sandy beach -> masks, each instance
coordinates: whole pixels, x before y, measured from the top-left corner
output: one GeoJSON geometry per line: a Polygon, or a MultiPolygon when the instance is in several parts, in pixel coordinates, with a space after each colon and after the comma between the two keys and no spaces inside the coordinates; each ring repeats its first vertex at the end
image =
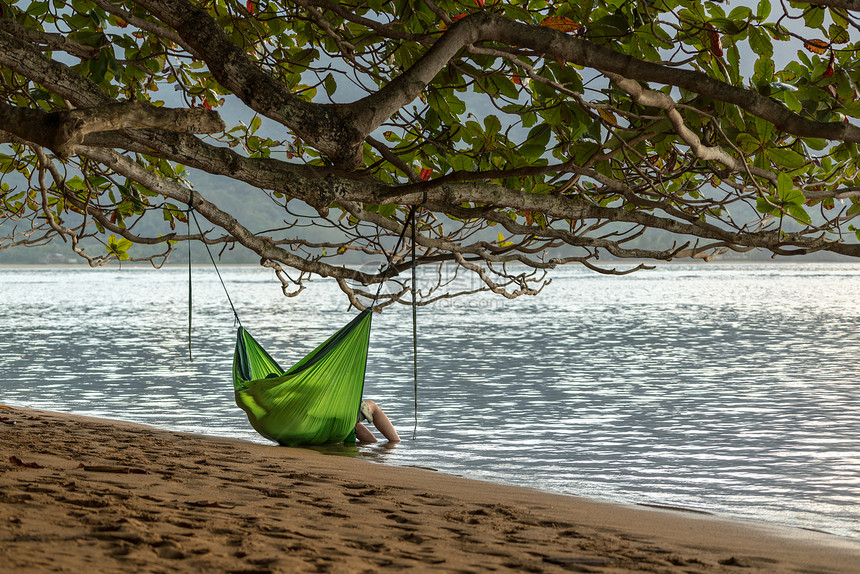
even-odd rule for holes
{"type": "Polygon", "coordinates": [[[860,572],[860,541],[804,530],[722,520],[707,515],[607,503],[443,475],[432,470],[394,467],[308,449],[276,447],[235,440],[160,430],[136,424],[12,407],[0,407],[0,563],[6,572],[227,572],[231,573],[433,571],[460,572],[510,571],[525,572],[860,572]]]}

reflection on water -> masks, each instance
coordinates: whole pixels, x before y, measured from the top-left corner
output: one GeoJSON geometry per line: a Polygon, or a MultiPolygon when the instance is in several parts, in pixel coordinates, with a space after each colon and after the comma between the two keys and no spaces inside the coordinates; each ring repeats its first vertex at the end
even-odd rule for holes
{"type": "MultiPolygon", "coordinates": [[[[326,451],[365,457],[388,464],[427,467],[454,474],[604,499],[688,507],[734,517],[760,519],[860,537],[860,375],[857,282],[860,265],[842,264],[670,265],[624,277],[601,276],[577,269],[563,270],[540,297],[510,301],[481,296],[419,311],[421,370],[418,440],[412,441],[411,319],[409,309],[388,309],[374,319],[366,394],[383,405],[406,440],[397,447],[326,447],[326,451]]],[[[137,421],[165,428],[266,441],[255,434],[233,401],[230,373],[235,332],[232,315],[214,273],[203,267],[194,271],[194,362],[187,361],[186,270],[0,270],[0,390],[5,403],[137,421]]],[[[353,316],[333,282],[321,281],[299,299],[285,299],[265,270],[228,267],[223,273],[244,324],[284,365],[293,363],[353,316]]]]}

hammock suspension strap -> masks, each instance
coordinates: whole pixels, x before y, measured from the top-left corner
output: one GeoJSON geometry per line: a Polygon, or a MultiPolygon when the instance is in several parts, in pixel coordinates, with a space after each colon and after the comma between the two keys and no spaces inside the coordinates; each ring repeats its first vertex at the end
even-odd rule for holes
{"type": "MultiPolygon", "coordinates": [[[[417,338],[417,317],[416,259],[416,215],[419,205],[412,205],[404,222],[404,226],[390,255],[386,255],[387,265],[372,303],[371,307],[375,306],[380,295],[383,286],[388,278],[388,274],[393,266],[392,259],[399,249],[404,239],[407,229],[411,229],[411,271],[412,287],[411,291],[413,339],[413,391],[414,401],[413,416],[414,422],[412,439],[417,439],[418,411],[418,361],[417,338]]],[[[425,192],[421,206],[427,199],[425,192]]]]}
{"type": "MultiPolygon", "coordinates": [[[[191,188],[187,211],[188,215],[187,219],[188,233],[190,238],[191,232],[191,220],[193,219],[196,227],[201,237],[201,241],[205,247],[231,308],[236,323],[241,327],[241,321],[236,310],[209,246],[206,241],[200,225],[193,208],[194,196],[194,192],[191,188]]],[[[191,243],[189,238],[188,244],[188,281],[189,285],[188,308],[188,336],[189,360],[193,360],[191,354],[192,310],[192,276],[191,243]]]]}
{"type": "MultiPolygon", "coordinates": [[[[388,274],[393,267],[392,259],[401,246],[407,230],[412,226],[414,227],[415,214],[418,207],[417,205],[413,205],[404,221],[404,225],[392,251],[390,255],[386,254],[387,264],[378,288],[370,307],[375,306],[381,293],[381,290],[388,278],[388,274]]],[[[414,228],[413,233],[412,263],[414,268],[414,228]]]]}
{"type": "Polygon", "coordinates": [[[411,291],[412,299],[413,349],[413,385],[414,407],[414,424],[412,437],[414,441],[417,437],[418,415],[418,361],[417,338],[417,291],[415,259],[416,235],[415,217],[416,211],[414,205],[411,212],[411,254],[412,264],[411,269],[412,287],[411,291]]]}

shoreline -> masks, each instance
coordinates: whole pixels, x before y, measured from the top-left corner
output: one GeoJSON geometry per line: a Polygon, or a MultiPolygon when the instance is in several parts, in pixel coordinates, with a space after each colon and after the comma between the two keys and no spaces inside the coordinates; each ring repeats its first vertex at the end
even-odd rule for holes
{"type": "Polygon", "coordinates": [[[796,528],[735,521],[682,511],[616,504],[451,476],[424,469],[389,466],[308,449],[271,446],[239,440],[156,429],[141,424],[16,407],[0,409],[0,502],[0,561],[16,572],[87,571],[91,574],[122,571],[235,572],[266,573],[308,571],[345,572],[396,570],[440,571],[625,572],[636,571],[699,572],[855,572],[860,559],[860,541],[796,528]]]}
{"type": "MultiPolygon", "coordinates": [[[[860,259],[849,256],[841,256],[835,255],[831,258],[825,257],[820,258],[796,256],[784,256],[777,258],[764,257],[760,259],[752,258],[745,258],[719,257],[711,261],[704,261],[700,259],[675,259],[667,261],[662,261],[646,259],[606,259],[610,263],[623,263],[633,265],[643,263],[660,267],[671,267],[688,265],[714,266],[727,265],[783,265],[819,263],[823,264],[854,265],[860,264],[860,259]]],[[[144,269],[157,271],[163,269],[187,269],[189,263],[166,263],[158,269],[149,264],[140,262],[120,263],[113,261],[103,266],[93,267],[88,266],[85,260],[79,262],[53,263],[0,263],[0,270],[33,269],[60,269],[103,270],[144,269]]],[[[264,269],[258,263],[252,262],[218,263],[219,267],[264,269]]],[[[191,265],[211,267],[211,263],[207,260],[193,261],[191,265]]],[[[575,268],[575,264],[560,267],[560,269],[575,268]]],[[[351,264],[362,264],[362,261],[344,262],[351,264]]]]}

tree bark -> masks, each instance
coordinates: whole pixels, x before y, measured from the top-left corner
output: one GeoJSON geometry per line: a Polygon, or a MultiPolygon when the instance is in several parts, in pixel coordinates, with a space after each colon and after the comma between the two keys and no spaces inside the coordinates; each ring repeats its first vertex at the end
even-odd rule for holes
{"type": "Polygon", "coordinates": [[[81,144],[87,134],[128,129],[154,128],[187,133],[216,133],[224,130],[224,123],[215,111],[204,109],[178,109],[157,107],[141,102],[118,103],[89,108],[50,112],[13,106],[0,102],[0,123],[4,130],[22,139],[50,149],[64,160],[72,155],[77,145],[81,144]]]}

